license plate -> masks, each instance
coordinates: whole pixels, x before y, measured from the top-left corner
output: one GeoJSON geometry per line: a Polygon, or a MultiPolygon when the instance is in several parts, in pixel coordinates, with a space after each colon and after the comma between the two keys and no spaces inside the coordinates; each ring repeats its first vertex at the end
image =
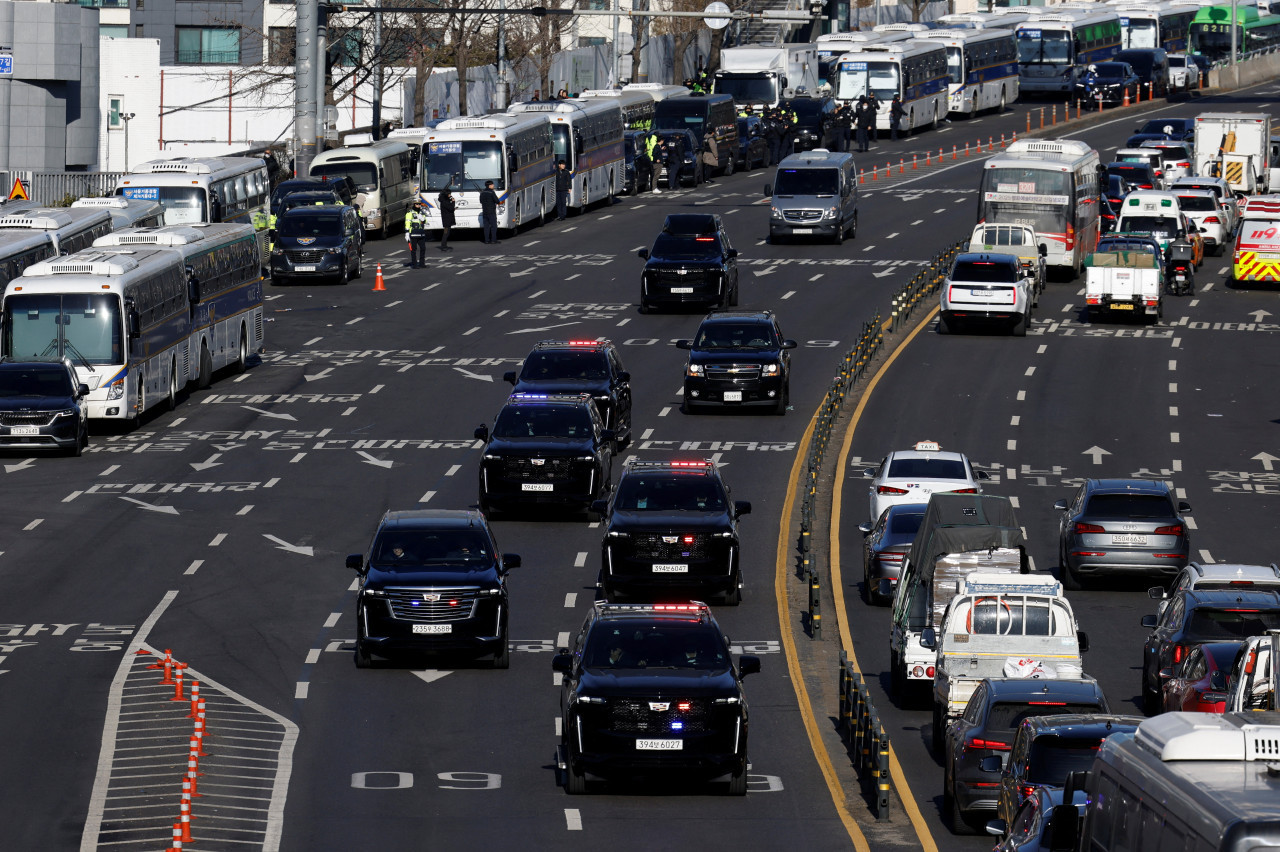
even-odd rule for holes
{"type": "Polygon", "coordinates": [[[672,287],[670,291],[673,294],[691,294],[695,291],[692,287],[672,287]]]}
{"type": "Polygon", "coordinates": [[[316,265],[298,265],[294,267],[294,271],[299,272],[316,272],[316,265]]]}
{"type": "Polygon", "coordinates": [[[537,492],[549,492],[553,491],[553,484],[528,483],[522,483],[522,491],[537,492]]]}
{"type": "Polygon", "coordinates": [[[661,563],[654,564],[652,569],[654,573],[687,573],[689,569],[688,564],[661,563]]]}
{"type": "Polygon", "coordinates": [[[1131,311],[1134,310],[1134,305],[1130,303],[1112,303],[1109,307],[1115,310],[1127,310],[1131,311]]]}
{"type": "Polygon", "coordinates": [[[815,230],[812,228],[793,228],[793,234],[812,234],[815,230]]]}
{"type": "Polygon", "coordinates": [[[32,426],[15,426],[9,428],[9,434],[13,436],[35,436],[39,435],[39,428],[32,426]]]}
{"type": "Polygon", "coordinates": [[[683,749],[683,741],[679,739],[636,739],[636,746],[637,750],[661,751],[677,751],[683,749]]]}
{"type": "Polygon", "coordinates": [[[1118,545],[1147,545],[1147,536],[1135,534],[1112,534],[1112,543],[1118,545]]]}
{"type": "Polygon", "coordinates": [[[742,391],[725,391],[723,395],[723,400],[726,402],[742,402],[742,391]]]}
{"type": "Polygon", "coordinates": [[[997,294],[993,291],[981,289],[970,289],[970,296],[974,298],[988,299],[993,297],[997,294]]]}
{"type": "Polygon", "coordinates": [[[1267,260],[1271,261],[1276,260],[1280,260],[1280,254],[1274,253],[1257,253],[1256,257],[1260,260],[1267,260]]]}
{"type": "Polygon", "coordinates": [[[414,624],[411,631],[416,634],[447,634],[451,633],[451,624],[414,624]]]}

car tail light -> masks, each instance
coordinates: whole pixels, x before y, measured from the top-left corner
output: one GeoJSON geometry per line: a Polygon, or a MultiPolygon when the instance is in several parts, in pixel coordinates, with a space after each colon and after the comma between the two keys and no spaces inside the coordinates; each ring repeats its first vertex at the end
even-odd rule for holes
{"type": "Polygon", "coordinates": [[[1176,162],[1176,167],[1185,169],[1190,168],[1190,162],[1176,162]]]}
{"type": "Polygon", "coordinates": [[[1068,222],[1066,232],[1066,243],[1065,248],[1069,251],[1074,249],[1075,243],[1075,229],[1073,224],[1069,223],[1068,222]]]}
{"type": "Polygon", "coordinates": [[[1073,551],[1072,556],[1097,557],[1102,557],[1106,555],[1106,552],[1073,551]]]}
{"type": "Polygon", "coordinates": [[[1042,701],[1029,701],[1027,705],[1034,706],[1066,706],[1066,702],[1042,701]]]}
{"type": "Polygon", "coordinates": [[[882,485],[877,488],[877,494],[906,494],[909,492],[905,489],[882,485]]]}
{"type": "Polygon", "coordinates": [[[1220,219],[1216,216],[1208,216],[1203,220],[1207,224],[1221,224],[1220,219]]]}
{"type": "Polygon", "coordinates": [[[1148,307],[1155,307],[1159,304],[1157,300],[1147,300],[1143,303],[1148,307]]]}
{"type": "Polygon", "coordinates": [[[1154,534],[1159,535],[1183,535],[1183,526],[1180,524],[1173,524],[1159,527],[1154,530],[1154,534]]]}
{"type": "Polygon", "coordinates": [[[931,665],[926,667],[925,672],[926,677],[931,678],[935,677],[935,667],[931,665]]]}
{"type": "Polygon", "coordinates": [[[974,738],[965,744],[968,747],[1007,751],[1011,749],[1011,744],[998,741],[979,738],[974,738]]]}
{"type": "Polygon", "coordinates": [[[1173,664],[1179,664],[1187,652],[1187,648],[1180,644],[1175,644],[1173,650],[1173,664]]]}
{"type": "Polygon", "coordinates": [[[1102,533],[1106,532],[1105,528],[1099,525],[1077,522],[1074,526],[1075,534],[1102,533]]]}
{"type": "Polygon", "coordinates": [[[1036,789],[1033,785],[1021,784],[1018,787],[1020,798],[1020,800],[1024,800],[1034,795],[1036,789]]]}
{"type": "Polygon", "coordinates": [[[1139,184],[1139,188],[1146,190],[1150,190],[1154,188],[1152,184],[1139,184]]]}
{"type": "Polygon", "coordinates": [[[960,494],[975,494],[979,491],[975,488],[967,488],[965,489],[958,489],[949,493],[960,494]]]}
{"type": "Polygon", "coordinates": [[[1101,297],[1086,297],[1086,303],[1090,305],[1101,305],[1101,297]]]}

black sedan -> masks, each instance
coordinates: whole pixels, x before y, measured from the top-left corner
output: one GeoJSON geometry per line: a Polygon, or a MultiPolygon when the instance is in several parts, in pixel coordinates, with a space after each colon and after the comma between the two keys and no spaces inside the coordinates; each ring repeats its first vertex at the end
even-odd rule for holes
{"type": "Polygon", "coordinates": [[[1127,62],[1101,62],[1089,67],[1089,71],[1081,75],[1077,80],[1075,86],[1075,96],[1080,100],[1092,103],[1102,102],[1104,104],[1121,105],[1127,96],[1131,100],[1136,98],[1140,81],[1139,77],[1127,62]]]}
{"type": "Polygon", "coordinates": [[[1103,202],[1101,209],[1101,221],[1103,233],[1108,233],[1114,229],[1120,210],[1120,206],[1125,195],[1129,192],[1140,187],[1130,183],[1120,174],[1106,173],[1105,180],[1102,190],[1103,202]]]}
{"type": "Polygon", "coordinates": [[[860,525],[859,530],[864,533],[863,564],[863,599],[869,604],[888,605],[893,597],[880,594],[879,587],[882,579],[889,579],[892,586],[896,587],[906,555],[923,520],[927,504],[908,503],[890,506],[874,524],[868,522],[860,525]]]}
{"type": "Polygon", "coordinates": [[[737,117],[739,144],[736,168],[743,171],[748,171],[758,167],[766,167],[771,165],[770,154],[761,117],[753,115],[737,117]]]}

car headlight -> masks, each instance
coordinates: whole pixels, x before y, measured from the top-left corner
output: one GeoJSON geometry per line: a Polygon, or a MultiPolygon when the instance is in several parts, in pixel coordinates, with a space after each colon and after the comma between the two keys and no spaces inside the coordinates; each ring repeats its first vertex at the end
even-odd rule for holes
{"type": "Polygon", "coordinates": [[[610,530],[607,534],[607,538],[613,538],[618,539],[627,538],[631,537],[629,532],[610,530]]]}
{"type": "Polygon", "coordinates": [[[276,247],[272,249],[271,256],[274,258],[279,257],[283,257],[285,254],[284,248],[276,247]]]}
{"type": "Polygon", "coordinates": [[[67,409],[56,412],[54,418],[76,417],[79,412],[75,409],[67,409]]]}
{"type": "Polygon", "coordinates": [[[378,589],[365,589],[360,592],[365,596],[378,597],[384,597],[388,595],[385,591],[378,589]]]}
{"type": "Polygon", "coordinates": [[[327,250],[327,253],[333,255],[338,255],[343,253],[345,250],[341,247],[337,247],[335,248],[331,248],[327,250]]]}
{"type": "Polygon", "coordinates": [[[606,703],[605,698],[601,697],[582,695],[575,693],[570,696],[570,702],[574,703],[597,704],[602,705],[606,703]]]}
{"type": "Polygon", "coordinates": [[[691,164],[694,162],[694,158],[692,156],[686,155],[683,161],[687,164],[691,164]]]}
{"type": "Polygon", "coordinates": [[[492,461],[500,459],[500,456],[496,454],[484,454],[483,460],[488,461],[492,461]]]}
{"type": "Polygon", "coordinates": [[[824,211],[823,218],[836,218],[838,215],[838,207],[833,206],[824,211]]]}
{"type": "Polygon", "coordinates": [[[771,217],[776,218],[782,218],[782,214],[780,210],[775,206],[771,206],[771,217]]]}
{"type": "Polygon", "coordinates": [[[773,364],[767,364],[763,366],[763,375],[777,375],[780,371],[780,365],[775,363],[773,364]]]}
{"type": "Polygon", "coordinates": [[[584,462],[593,462],[596,460],[594,455],[581,455],[577,457],[577,461],[584,462]]]}
{"type": "Polygon", "coordinates": [[[124,393],[125,385],[124,376],[110,384],[106,398],[108,400],[117,400],[122,398],[124,393]]]}
{"type": "Polygon", "coordinates": [[[699,376],[703,374],[703,370],[702,365],[693,363],[687,364],[687,376],[699,376]]]}

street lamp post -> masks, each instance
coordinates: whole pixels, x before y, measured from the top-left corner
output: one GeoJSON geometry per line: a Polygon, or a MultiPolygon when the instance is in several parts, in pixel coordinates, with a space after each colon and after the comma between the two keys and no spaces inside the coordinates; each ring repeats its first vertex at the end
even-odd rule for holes
{"type": "Polygon", "coordinates": [[[124,126],[124,167],[123,171],[127,173],[129,170],[129,124],[136,114],[131,113],[121,113],[120,118],[124,126]]]}

